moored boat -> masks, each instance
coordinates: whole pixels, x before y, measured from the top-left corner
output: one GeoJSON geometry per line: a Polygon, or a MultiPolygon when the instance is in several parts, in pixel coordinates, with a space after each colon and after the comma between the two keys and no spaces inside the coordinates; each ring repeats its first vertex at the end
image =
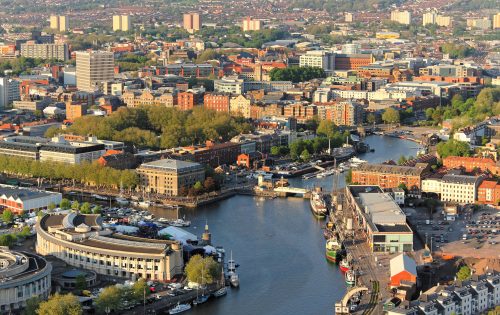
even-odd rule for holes
{"type": "Polygon", "coordinates": [[[336,263],[338,260],[340,255],[341,247],[336,238],[332,237],[333,238],[328,239],[325,246],[326,248],[326,259],[331,262],[336,263]]]}
{"type": "Polygon", "coordinates": [[[188,310],[191,309],[191,305],[189,304],[182,304],[178,303],[175,307],[170,310],[169,309],[169,314],[177,314],[188,310]]]}
{"type": "Polygon", "coordinates": [[[323,197],[320,193],[316,192],[312,192],[311,198],[310,201],[311,209],[314,215],[319,218],[323,218],[326,217],[327,213],[327,207],[323,197]]]}
{"type": "Polygon", "coordinates": [[[197,297],[193,302],[194,305],[197,305],[202,304],[206,302],[208,300],[209,296],[205,295],[199,295],[201,296],[197,296],[197,297]]]}
{"type": "Polygon", "coordinates": [[[355,285],[356,282],[356,278],[355,274],[353,270],[348,270],[345,275],[345,281],[347,285],[351,286],[355,285]]]}
{"type": "Polygon", "coordinates": [[[225,286],[221,288],[213,293],[213,296],[216,297],[221,297],[227,294],[227,290],[225,286]]]}
{"type": "Polygon", "coordinates": [[[343,258],[339,264],[339,267],[342,272],[347,272],[352,269],[352,265],[351,264],[347,258],[343,258]]]}

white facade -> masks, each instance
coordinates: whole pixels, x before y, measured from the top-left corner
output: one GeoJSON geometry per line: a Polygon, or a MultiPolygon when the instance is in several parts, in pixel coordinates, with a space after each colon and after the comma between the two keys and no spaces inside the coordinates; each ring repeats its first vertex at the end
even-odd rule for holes
{"type": "Polygon", "coordinates": [[[20,100],[20,94],[19,85],[20,87],[19,81],[10,78],[0,77],[0,109],[3,109],[7,107],[15,101],[20,100]]]}
{"type": "Polygon", "coordinates": [[[395,11],[391,11],[391,21],[397,22],[401,24],[409,25],[411,22],[411,14],[409,11],[405,11],[393,10],[395,11]]]}
{"type": "Polygon", "coordinates": [[[326,72],[333,72],[335,68],[335,55],[333,52],[323,51],[307,51],[305,55],[301,55],[299,59],[299,67],[313,67],[322,68],[326,72]]]}
{"type": "Polygon", "coordinates": [[[423,179],[421,182],[421,186],[422,192],[429,193],[441,194],[441,179],[433,178],[426,178],[428,179],[423,179]]]}

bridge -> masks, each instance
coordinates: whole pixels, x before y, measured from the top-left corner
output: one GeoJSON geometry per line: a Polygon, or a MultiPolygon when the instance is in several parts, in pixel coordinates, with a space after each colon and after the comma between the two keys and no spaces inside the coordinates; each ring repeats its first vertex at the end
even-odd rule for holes
{"type": "Polygon", "coordinates": [[[274,188],[274,191],[278,193],[291,194],[307,195],[310,191],[306,189],[293,187],[287,186],[289,187],[278,187],[274,188]]]}

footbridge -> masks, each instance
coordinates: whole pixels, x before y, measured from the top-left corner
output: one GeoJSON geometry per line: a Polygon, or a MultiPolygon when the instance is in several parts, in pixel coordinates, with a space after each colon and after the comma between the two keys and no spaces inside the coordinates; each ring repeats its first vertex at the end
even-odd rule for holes
{"type": "Polygon", "coordinates": [[[340,302],[335,303],[335,314],[349,314],[350,310],[348,306],[348,302],[352,297],[356,293],[364,291],[368,291],[368,288],[363,286],[364,287],[355,287],[348,291],[340,302]]]}

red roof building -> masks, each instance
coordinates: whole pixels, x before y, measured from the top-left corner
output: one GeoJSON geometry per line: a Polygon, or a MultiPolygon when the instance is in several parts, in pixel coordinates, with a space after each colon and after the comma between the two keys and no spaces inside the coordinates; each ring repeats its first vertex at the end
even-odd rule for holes
{"type": "Polygon", "coordinates": [[[402,281],[406,281],[416,283],[417,279],[417,275],[416,264],[414,260],[405,254],[401,254],[390,260],[390,284],[391,288],[399,287],[402,281]]]}
{"type": "Polygon", "coordinates": [[[458,168],[464,168],[466,172],[471,172],[475,170],[488,171],[493,174],[498,175],[500,170],[499,169],[496,162],[492,158],[469,157],[450,156],[443,159],[443,166],[449,169],[458,168]]]}

